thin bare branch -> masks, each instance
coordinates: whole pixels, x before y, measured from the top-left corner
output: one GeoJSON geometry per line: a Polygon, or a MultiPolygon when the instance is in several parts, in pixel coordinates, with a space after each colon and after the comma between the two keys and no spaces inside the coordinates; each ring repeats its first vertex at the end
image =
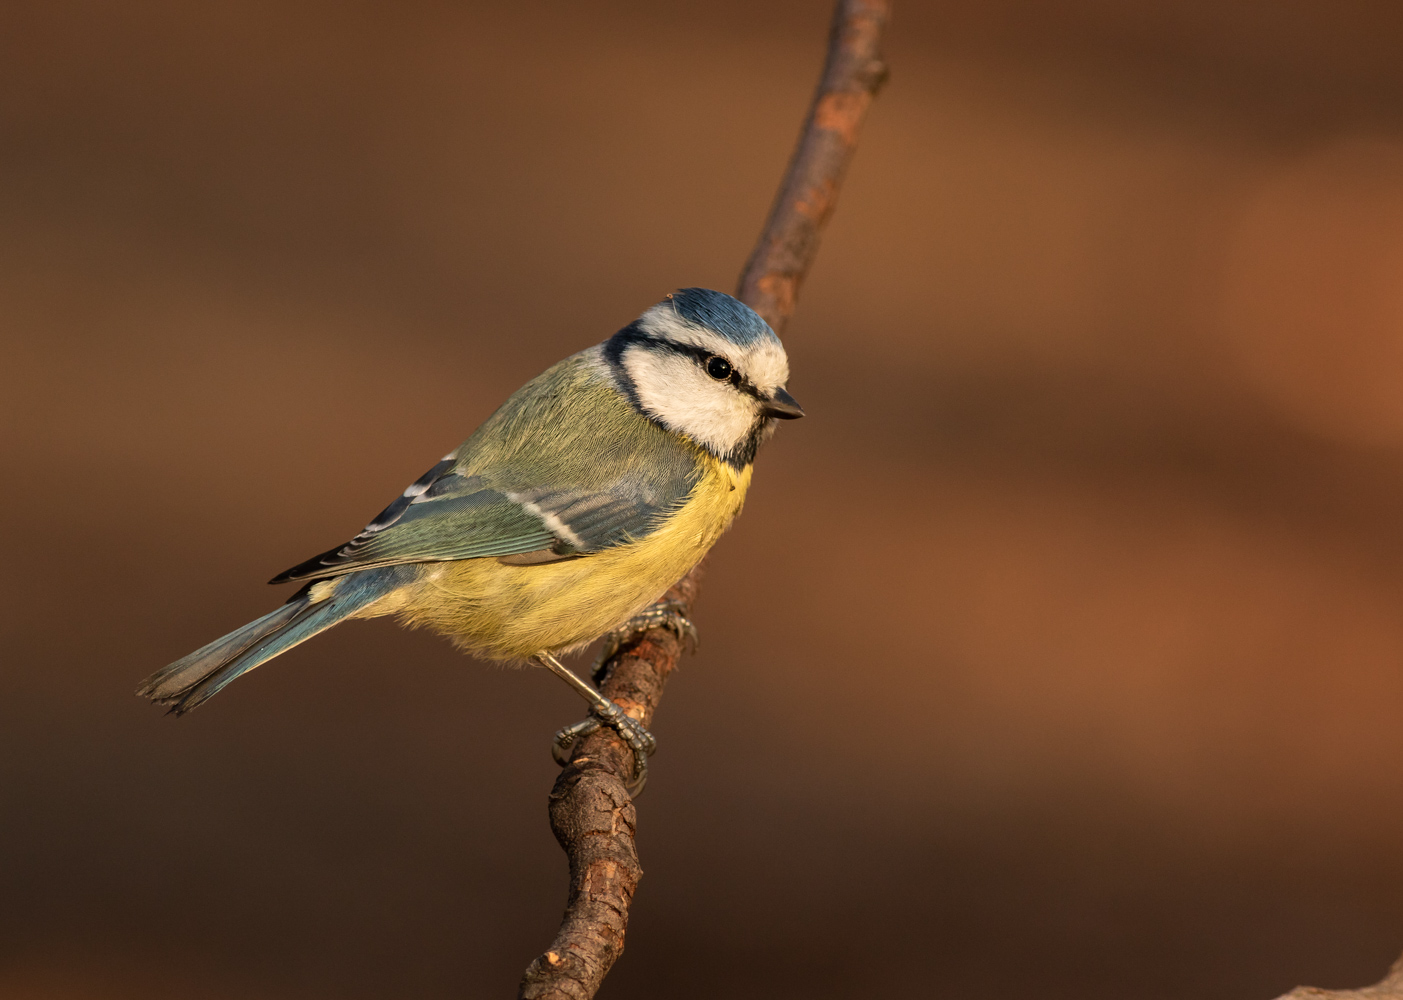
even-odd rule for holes
{"type": "Polygon", "coordinates": [[[888,74],[878,47],[891,9],[886,0],[841,0],[835,12],[825,68],[793,157],[763,231],[742,274],[737,295],[781,333],[793,313],[801,284],[817,254],[820,233],[833,211],[867,111],[888,74]]]}
{"type": "MultiPolygon", "coordinates": [[[[569,890],[563,922],[551,947],[527,967],[518,995],[525,1000],[589,1000],[623,950],[630,903],[642,874],[635,846],[636,810],[624,786],[632,774],[632,754],[607,726],[576,742],[570,760],[555,783],[549,802],[551,827],[569,860],[569,890]]],[[[817,252],[820,233],[833,210],[865,114],[887,74],[878,47],[889,13],[888,0],[840,0],[835,10],[825,68],[797,146],[763,232],[741,278],[738,295],[780,332],[794,310],[800,285],[817,252]]],[[[601,690],[631,716],[650,726],[667,680],[684,648],[679,638],[666,628],[655,628],[623,650],[610,662],[601,690]]],[[[700,564],[668,592],[665,599],[677,602],[689,616],[703,572],[700,564]]]]}

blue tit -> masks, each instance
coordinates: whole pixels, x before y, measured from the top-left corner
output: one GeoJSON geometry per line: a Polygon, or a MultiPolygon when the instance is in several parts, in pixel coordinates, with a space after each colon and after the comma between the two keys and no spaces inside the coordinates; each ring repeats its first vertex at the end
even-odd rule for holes
{"type": "Polygon", "coordinates": [[[594,705],[594,718],[614,727],[633,749],[640,770],[653,741],[643,729],[556,659],[636,620],[655,623],[667,612],[649,606],[701,559],[742,509],[757,450],[779,420],[801,417],[804,411],[787,391],[788,361],[780,340],[761,317],[736,299],[711,289],[687,288],[670,295],[605,341],[559,362],[516,392],[463,443],[412,484],[349,542],[279,573],[271,582],[304,584],[283,606],[154,673],[137,692],[180,713],[193,709],[248,671],[342,621],[392,615],[408,626],[431,628],[464,650],[485,659],[542,665],[558,674],[594,705]]]}

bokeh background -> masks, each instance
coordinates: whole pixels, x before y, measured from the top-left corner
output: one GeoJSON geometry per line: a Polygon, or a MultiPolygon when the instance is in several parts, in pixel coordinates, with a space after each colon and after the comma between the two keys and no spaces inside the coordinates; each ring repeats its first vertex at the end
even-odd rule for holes
{"type": "MultiPolygon", "coordinates": [[[[914,0],[899,4],[887,47],[892,68],[787,339],[806,421],[785,426],[763,454],[747,513],[716,551],[698,614],[704,645],[670,684],[639,835],[646,875],[608,998],[1263,998],[1304,982],[1347,987],[1375,980],[1403,947],[1403,21],[1397,3],[1360,0],[914,0]]],[[[7,516],[0,570],[0,996],[7,1000],[510,997],[524,965],[548,943],[563,903],[564,862],[545,825],[549,735],[582,707],[551,677],[471,663],[431,636],[357,622],[301,647],[178,722],[131,697],[145,674],[274,605],[266,577],[347,537],[528,378],[686,284],[731,288],[766,211],[822,60],[827,2],[208,2],[21,0],[0,5],[0,462],[7,516]]]]}

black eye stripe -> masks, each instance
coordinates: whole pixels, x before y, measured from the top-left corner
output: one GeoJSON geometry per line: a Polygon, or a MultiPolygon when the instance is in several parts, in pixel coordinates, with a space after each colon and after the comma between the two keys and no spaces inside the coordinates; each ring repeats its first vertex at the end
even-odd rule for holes
{"type": "MultiPolygon", "coordinates": [[[[663,339],[644,332],[636,321],[615,334],[605,345],[605,357],[616,370],[622,372],[622,356],[629,346],[641,346],[651,350],[661,350],[694,359],[705,372],[708,360],[718,356],[705,348],[663,339]]],[[[733,366],[729,378],[724,379],[738,390],[762,402],[767,397],[733,366]]],[[[634,391],[630,385],[628,390],[632,399],[634,391]]]]}

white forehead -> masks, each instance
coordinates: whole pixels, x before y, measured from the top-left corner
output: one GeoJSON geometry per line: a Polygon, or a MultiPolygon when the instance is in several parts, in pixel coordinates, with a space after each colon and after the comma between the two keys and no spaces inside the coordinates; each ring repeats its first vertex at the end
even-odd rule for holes
{"type": "Polygon", "coordinates": [[[748,346],[739,345],[714,331],[686,320],[675,311],[668,301],[649,308],[639,319],[639,326],[647,333],[664,340],[696,347],[725,358],[759,389],[767,394],[784,385],[789,377],[787,355],[778,340],[761,339],[748,346]]]}

